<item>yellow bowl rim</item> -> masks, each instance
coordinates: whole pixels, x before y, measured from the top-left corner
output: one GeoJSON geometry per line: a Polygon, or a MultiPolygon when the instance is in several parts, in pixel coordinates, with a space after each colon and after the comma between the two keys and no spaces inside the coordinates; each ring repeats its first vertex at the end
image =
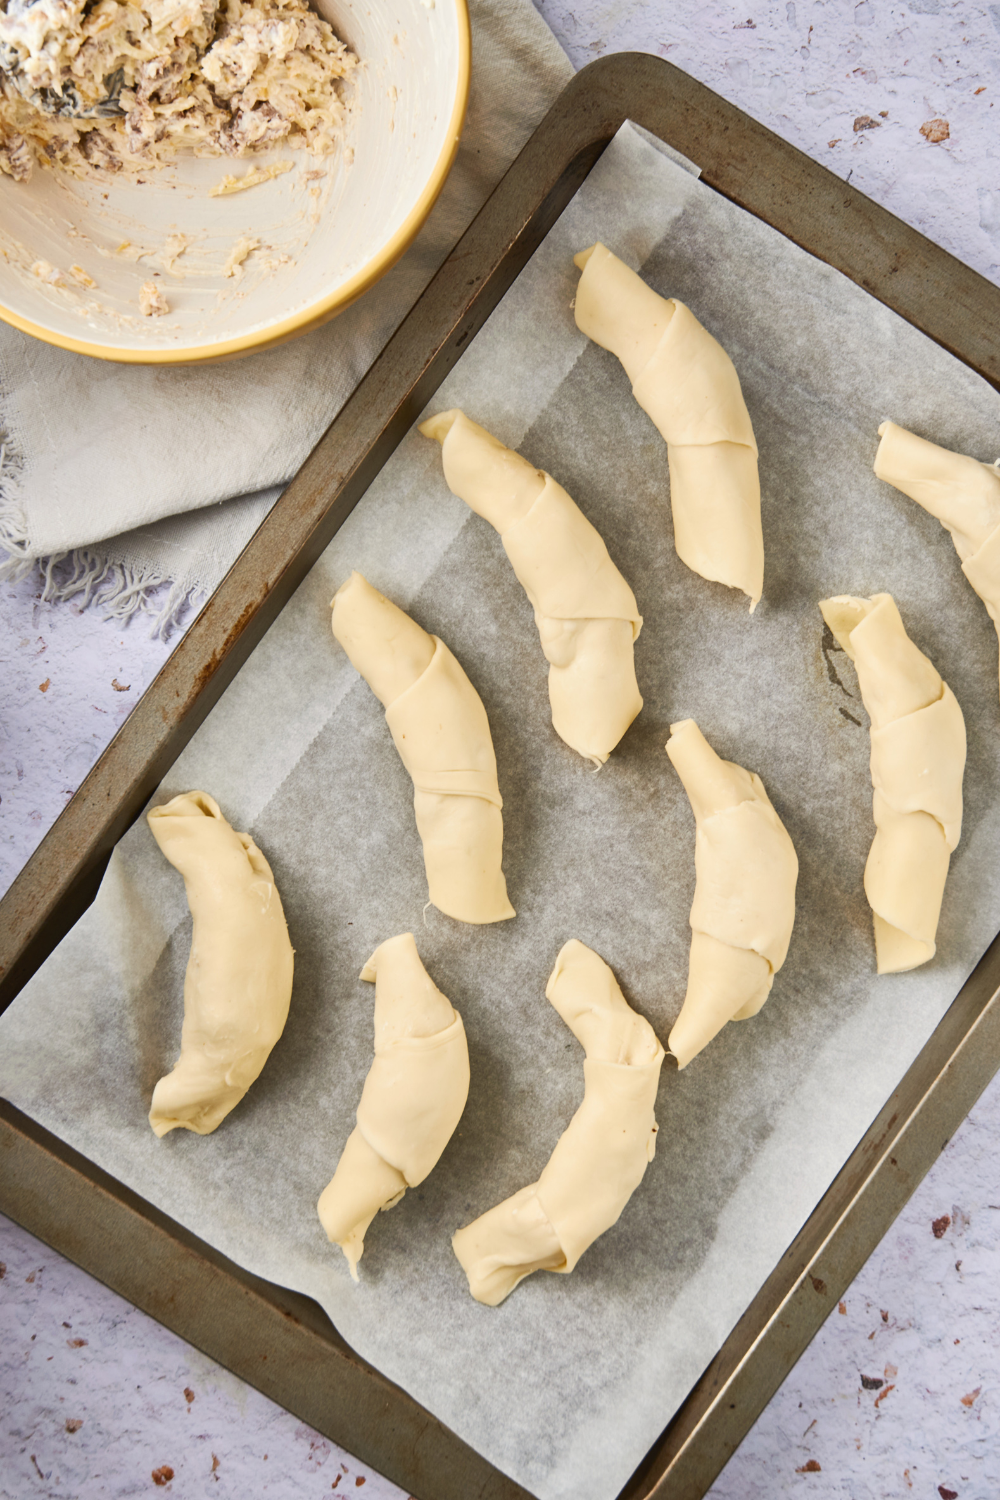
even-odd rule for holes
{"type": "Polygon", "coordinates": [[[444,186],[458,149],[468,103],[471,73],[471,31],[467,0],[453,0],[458,26],[458,84],[445,140],[428,182],[407,218],[370,262],[334,292],[291,317],[251,333],[216,344],[166,350],[115,349],[57,333],[32,322],[0,304],[0,319],[37,339],[72,352],[116,363],[139,364],[190,364],[231,358],[283,342],[328,320],[360,297],[394,265],[414,240],[444,186]]]}

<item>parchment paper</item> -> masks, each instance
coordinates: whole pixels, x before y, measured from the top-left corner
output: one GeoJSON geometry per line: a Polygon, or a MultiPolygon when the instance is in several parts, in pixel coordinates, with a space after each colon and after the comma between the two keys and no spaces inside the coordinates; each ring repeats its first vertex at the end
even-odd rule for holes
{"type": "Polygon", "coordinates": [[[290,1022],[257,1085],[214,1135],[154,1137],[145,1120],[152,1086],[176,1057],[190,928],[180,878],[160,857],[143,819],[116,850],[97,901],[1,1021],[0,1087],[10,1100],[248,1269],[317,1298],[355,1348],[542,1500],[613,1497],[712,1356],[944,1012],[1000,924],[997,638],[939,523],[871,475],[878,421],[888,416],[950,447],[991,460],[1000,448],[1000,397],[967,370],[850,283],[720,197],[626,126],[433,402],[435,411],[456,403],[561,481],[602,532],[646,619],[635,657],[646,710],[597,775],[551,731],[543,659],[530,609],[493,530],[445,490],[438,447],[411,433],[172,771],[154,801],[195,786],[213,792],[236,827],[251,829],[274,867],[297,953],[290,1022]],[[726,1029],[682,1075],[668,1063],[660,1089],[658,1155],[622,1217],[568,1277],[536,1274],[495,1311],[473,1303],[448,1240],[455,1229],[537,1176],[582,1096],[582,1053],[543,995],[559,945],[576,935],[609,960],[629,997],[665,1038],[684,996],[693,878],[694,819],[663,749],[670,721],[692,714],[719,752],[760,773],[797,846],[801,867],[796,927],[788,960],[760,1017],[726,1029]],[[745,598],[688,572],[673,552],[665,445],[635,402],[618,363],[574,329],[572,253],[601,237],[663,293],[684,299],[734,357],[760,446],[766,562],[764,601],[750,619],[745,598]],[[969,743],[964,832],[946,889],[937,959],[915,973],[878,980],[862,873],[872,831],[867,722],[846,656],[823,649],[821,596],[893,592],[909,631],[953,688],[965,712],[969,743]],[[504,803],[506,872],[517,920],[479,930],[429,912],[410,787],[376,701],[331,639],[327,602],[355,566],[451,645],[484,699],[493,731],[504,803]],[[460,1128],[432,1177],[371,1227],[356,1288],[339,1251],[326,1244],[314,1208],[349,1132],[371,1054],[373,990],[355,977],[378,942],[412,929],[430,973],[463,1015],[470,1040],[473,1090],[460,1128]]]}

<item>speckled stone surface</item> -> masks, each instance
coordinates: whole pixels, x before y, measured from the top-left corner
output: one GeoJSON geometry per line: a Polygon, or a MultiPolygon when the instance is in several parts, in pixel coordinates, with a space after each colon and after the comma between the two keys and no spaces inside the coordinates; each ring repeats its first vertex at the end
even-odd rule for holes
{"type": "Polygon", "coordinates": [[[363,1492],[364,1500],[396,1500],[404,1493],[24,1232],[0,1215],[0,1496],[7,1500],[29,1497],[120,1500],[157,1493],[227,1500],[296,1500],[300,1497],[363,1492]]]}
{"type": "MultiPolygon", "coordinates": [[[[1000,1080],[985,1095],[714,1485],[713,1500],[767,1500],[798,1493],[849,1500],[997,1500],[1000,1488],[1000,1080]]],[[[1000,276],[1000,5],[961,1],[785,0],[767,5],[625,0],[541,0],[540,9],[578,67],[612,50],[638,49],[666,56],[999,284],[1000,276]]],[[[8,1222],[0,1220],[0,1498],[167,1495],[281,1499],[358,1492],[381,1500],[404,1494],[8,1222]]],[[[167,655],[169,647],[147,638],[141,618],[126,629],[91,609],[41,604],[37,580],[0,587],[0,889],[6,888],[167,655]]]]}

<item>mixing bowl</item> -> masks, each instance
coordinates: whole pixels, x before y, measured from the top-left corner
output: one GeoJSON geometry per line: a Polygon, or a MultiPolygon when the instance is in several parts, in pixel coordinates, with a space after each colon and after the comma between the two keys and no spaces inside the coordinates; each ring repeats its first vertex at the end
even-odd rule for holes
{"type": "Polygon", "coordinates": [[[36,167],[27,184],[0,174],[0,317],[27,333],[76,352],[116,361],[165,364],[231,358],[284,341],[336,315],[379,279],[407,248],[430,211],[453,162],[467,103],[471,67],[467,0],[314,0],[315,6],[361,61],[344,86],[348,112],[342,145],[333,156],[319,158],[281,144],[243,158],[185,158],[134,176],[123,173],[80,180],[58,169],[36,167]],[[170,309],[161,316],[143,316],[139,289],[151,280],[170,309]],[[267,179],[240,191],[213,195],[226,178],[250,174],[267,179]]]}

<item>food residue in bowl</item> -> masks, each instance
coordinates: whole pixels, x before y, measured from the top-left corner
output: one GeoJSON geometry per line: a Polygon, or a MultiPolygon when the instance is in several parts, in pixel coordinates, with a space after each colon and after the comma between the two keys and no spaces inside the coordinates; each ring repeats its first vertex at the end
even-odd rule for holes
{"type": "Polygon", "coordinates": [[[192,241],[192,236],[177,232],[168,236],[160,256],[160,264],[168,271],[173,271],[177,260],[183,255],[192,241]]]}
{"type": "MultiPolygon", "coordinates": [[[[239,157],[281,141],[320,156],[331,152],[339,141],[346,113],[339,87],[359,61],[303,0],[142,0],[9,0],[0,15],[0,171],[27,182],[35,162],[59,166],[76,175],[146,170],[183,154],[239,157]]],[[[222,192],[239,191],[289,168],[281,163],[221,187],[222,192]]]]}
{"type": "Polygon", "coordinates": [[[41,281],[54,286],[65,285],[65,278],[62,272],[45,259],[38,259],[31,266],[31,273],[41,281]]]}
{"type": "Polygon", "coordinates": [[[170,311],[169,304],[161,288],[153,280],[147,280],[141,285],[139,293],[139,306],[144,317],[157,317],[165,315],[170,311]]]}
{"type": "Polygon", "coordinates": [[[260,240],[243,234],[234,244],[223,268],[223,275],[227,278],[241,279],[243,274],[243,265],[250,253],[260,247],[260,240]]]}
{"type": "Polygon", "coordinates": [[[245,174],[241,176],[226,174],[217,185],[209,190],[209,196],[214,197],[225,196],[243,191],[273,179],[291,170],[295,164],[290,161],[280,161],[266,166],[253,167],[245,174]]]}

